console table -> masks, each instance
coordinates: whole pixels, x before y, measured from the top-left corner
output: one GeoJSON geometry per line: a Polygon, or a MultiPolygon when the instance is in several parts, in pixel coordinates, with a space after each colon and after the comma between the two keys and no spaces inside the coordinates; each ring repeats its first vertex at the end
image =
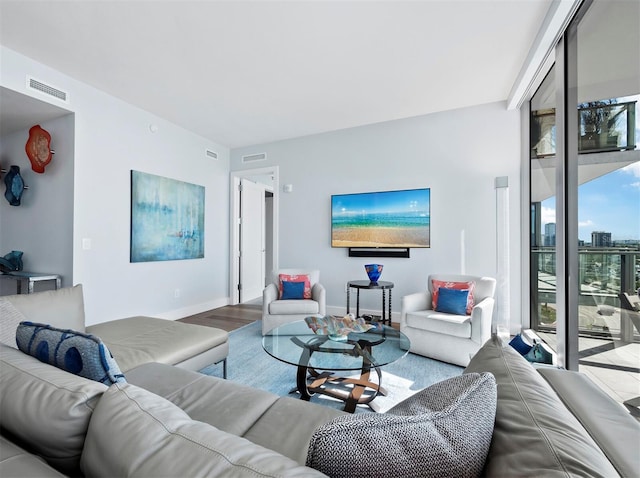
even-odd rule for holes
{"type": "Polygon", "coordinates": [[[16,281],[17,294],[22,294],[22,281],[28,281],[28,286],[27,293],[30,294],[34,292],[34,286],[35,282],[46,281],[55,281],[55,289],[61,288],[61,276],[57,274],[36,273],[21,271],[17,271],[13,272],[0,274],[0,279],[12,280],[16,281]]]}
{"type": "Polygon", "coordinates": [[[356,304],[356,317],[360,317],[360,290],[382,290],[382,304],[381,321],[384,325],[388,319],[388,324],[391,325],[392,291],[394,284],[393,282],[385,281],[372,282],[365,280],[356,280],[347,282],[347,315],[350,311],[350,292],[351,288],[357,289],[356,304]],[[386,293],[387,289],[389,293],[388,310],[386,303],[386,293]]]}

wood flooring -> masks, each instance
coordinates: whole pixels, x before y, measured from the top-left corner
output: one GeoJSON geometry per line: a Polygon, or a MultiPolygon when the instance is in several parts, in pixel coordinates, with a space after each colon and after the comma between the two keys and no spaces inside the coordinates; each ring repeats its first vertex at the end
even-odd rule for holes
{"type": "Polygon", "coordinates": [[[218,328],[229,332],[249,324],[262,318],[262,304],[240,304],[238,305],[226,306],[200,313],[180,319],[178,320],[182,322],[218,328]]]}

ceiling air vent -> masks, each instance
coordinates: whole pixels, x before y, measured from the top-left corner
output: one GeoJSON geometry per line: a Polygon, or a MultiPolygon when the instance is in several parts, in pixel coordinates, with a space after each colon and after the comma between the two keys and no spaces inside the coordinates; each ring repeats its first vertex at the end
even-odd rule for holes
{"type": "Polygon", "coordinates": [[[254,154],[246,155],[242,156],[242,162],[245,163],[260,161],[263,161],[267,159],[267,154],[265,153],[258,153],[254,154]]]}
{"type": "Polygon", "coordinates": [[[52,86],[35,79],[31,77],[27,77],[27,86],[29,89],[38,91],[68,103],[68,93],[52,86]]]}
{"type": "Polygon", "coordinates": [[[206,149],[205,152],[206,156],[211,159],[218,160],[218,153],[212,150],[208,149],[206,149]]]}

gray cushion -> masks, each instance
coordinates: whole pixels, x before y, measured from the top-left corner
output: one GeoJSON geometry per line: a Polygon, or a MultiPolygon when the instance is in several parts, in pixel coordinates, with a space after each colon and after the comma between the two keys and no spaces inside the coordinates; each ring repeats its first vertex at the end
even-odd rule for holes
{"type": "Polygon", "coordinates": [[[126,381],[116,362],[103,342],[97,337],[66,329],[58,329],[45,324],[40,324],[29,322],[22,322],[18,327],[16,334],[18,348],[25,353],[35,357],[42,362],[50,364],[68,372],[109,385],[113,383],[126,381]]]}
{"type": "Polygon", "coordinates": [[[430,310],[420,310],[422,311],[407,312],[406,317],[406,324],[417,329],[463,338],[471,338],[471,316],[447,314],[430,310]]]}
{"type": "Polygon", "coordinates": [[[139,366],[127,373],[128,382],[166,398],[184,411],[193,419],[207,423],[221,430],[247,439],[254,443],[278,452],[303,465],[305,461],[310,437],[317,426],[345,413],[329,407],[317,405],[289,397],[281,397],[266,391],[248,387],[239,383],[186,370],[163,364],[153,363],[139,366]],[[282,426],[294,422],[296,426],[282,426]]]}
{"type": "Polygon", "coordinates": [[[239,437],[223,432],[208,424],[192,420],[184,411],[165,399],[133,385],[117,383],[111,386],[101,399],[92,417],[82,454],[81,467],[86,476],[107,478],[127,476],[152,477],[194,477],[199,476],[231,477],[248,476],[253,477],[322,476],[277,453],[239,437]]]}
{"type": "Polygon", "coordinates": [[[4,296],[3,300],[9,301],[28,321],[49,324],[55,327],[85,332],[85,322],[83,292],[81,284],[72,287],[29,294],[23,294],[4,296]]]}
{"type": "Polygon", "coordinates": [[[53,468],[47,465],[45,461],[19,447],[0,435],[0,474],[3,478],[20,477],[55,478],[63,478],[64,476],[53,468]]]}
{"type": "Polygon", "coordinates": [[[150,363],[134,368],[126,374],[128,382],[162,397],[170,401],[188,414],[192,419],[208,423],[220,430],[242,437],[266,411],[278,400],[278,396],[266,391],[246,386],[232,381],[210,376],[160,363],[150,363]]]}
{"type": "Polygon", "coordinates": [[[615,401],[583,373],[552,368],[540,368],[536,371],[551,385],[566,406],[580,421],[618,471],[621,476],[630,476],[640,475],[640,423],[628,411],[615,401]],[[588,396],[588,400],[583,399],[588,396]]]}
{"type": "Polygon", "coordinates": [[[145,363],[158,362],[173,365],[178,364],[211,349],[225,344],[228,340],[228,333],[221,329],[150,317],[138,316],[101,323],[89,326],[86,331],[101,338],[108,347],[124,373],[133,368],[145,363]]]}
{"type": "Polygon", "coordinates": [[[486,455],[490,445],[496,406],[496,385],[492,375],[487,373],[460,376],[434,384],[397,405],[385,414],[361,414],[339,417],[316,429],[309,446],[307,465],[333,477],[386,476],[414,478],[419,477],[440,477],[444,476],[471,477],[479,476],[483,468],[486,455]]]}
{"type": "Polygon", "coordinates": [[[78,475],[79,471],[79,461],[91,415],[95,404],[107,387],[100,383],[74,375],[42,362],[13,348],[0,344],[0,414],[2,429],[29,446],[31,451],[43,457],[50,464],[66,474],[78,475]]]}
{"type": "Polygon", "coordinates": [[[310,299],[304,300],[275,300],[269,304],[269,313],[274,315],[283,314],[307,314],[311,315],[319,313],[319,303],[310,299]]]}
{"type": "Polygon", "coordinates": [[[301,464],[305,464],[311,437],[317,427],[328,422],[336,417],[346,413],[326,406],[310,403],[293,397],[280,397],[277,401],[269,408],[243,436],[254,443],[267,447],[297,461],[301,464]]]}
{"type": "Polygon", "coordinates": [[[0,341],[6,345],[16,348],[16,329],[20,322],[27,320],[25,316],[8,300],[4,297],[0,297],[0,341]]]}
{"type": "Polygon", "coordinates": [[[613,477],[619,475],[606,457],[577,419],[567,409],[554,391],[533,367],[514,349],[501,341],[497,336],[493,336],[475,355],[464,373],[488,371],[494,374],[498,387],[498,399],[493,437],[485,469],[487,476],[513,476],[515,471],[518,476],[570,477],[613,477]]]}

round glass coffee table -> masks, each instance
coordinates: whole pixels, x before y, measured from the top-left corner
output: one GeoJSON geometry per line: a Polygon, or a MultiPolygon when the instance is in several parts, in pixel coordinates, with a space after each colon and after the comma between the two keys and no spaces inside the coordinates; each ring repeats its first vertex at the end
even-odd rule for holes
{"type": "Polygon", "coordinates": [[[382,374],[380,368],[402,358],[408,353],[410,342],[406,335],[391,327],[385,326],[362,333],[350,333],[345,341],[333,341],[326,335],[315,335],[306,325],[303,320],[279,326],[263,337],[262,344],[265,351],[274,358],[297,367],[297,391],[302,399],[308,401],[313,394],[322,394],[345,401],[344,411],[353,413],[358,404],[369,404],[377,395],[386,393],[381,385],[382,374]],[[360,371],[360,377],[346,377],[344,373],[350,371],[360,371]],[[372,371],[376,371],[378,378],[377,383],[370,380],[372,371]]]}

